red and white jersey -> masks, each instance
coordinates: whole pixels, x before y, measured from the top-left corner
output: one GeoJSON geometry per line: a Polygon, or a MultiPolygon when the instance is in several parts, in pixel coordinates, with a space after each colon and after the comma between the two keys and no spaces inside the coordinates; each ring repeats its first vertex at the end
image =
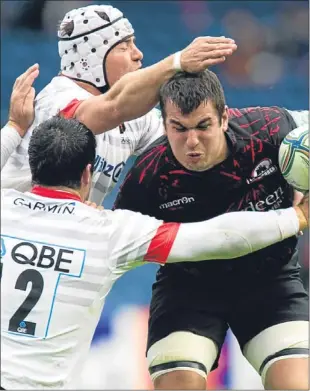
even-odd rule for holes
{"type": "MultiPolygon", "coordinates": [[[[91,194],[90,199],[98,204],[102,202],[105,195],[110,192],[118,180],[120,173],[124,167],[127,160],[131,155],[141,153],[154,141],[163,134],[163,126],[161,117],[158,109],[153,109],[146,115],[134,120],[127,122],[122,126],[96,136],[97,144],[97,149],[91,194]]],[[[29,142],[33,129],[40,123],[62,111],[66,117],[73,116],[76,101],[84,100],[92,96],[89,92],[85,90],[68,78],[63,76],[57,76],[37,95],[35,102],[35,120],[15,152],[11,156],[3,169],[1,173],[1,187],[7,189],[12,188],[22,191],[29,191],[31,187],[31,177],[28,159],[28,148],[29,142]]]]}
{"type": "Polygon", "coordinates": [[[170,235],[160,227],[167,226],[162,221],[137,213],[122,210],[114,211],[108,210],[100,211],[87,206],[67,193],[38,188],[37,194],[6,190],[1,190],[1,386],[7,389],[60,389],[74,387],[74,381],[78,379],[107,295],[116,279],[129,269],[144,261],[166,261],[180,225],[172,224],[175,229],[169,228],[170,235]],[[168,237],[165,241],[160,240],[164,246],[158,247],[158,233],[168,237]]]}
{"type": "Polygon", "coordinates": [[[22,193],[15,190],[1,190],[1,386],[5,389],[62,389],[74,388],[77,382],[107,295],[116,279],[126,271],[144,262],[172,263],[177,262],[236,258],[268,246],[296,234],[299,229],[299,222],[294,208],[258,213],[254,220],[252,212],[239,212],[227,213],[209,220],[190,224],[167,223],[142,214],[124,210],[108,210],[100,211],[83,204],[78,197],[66,192],[36,187],[30,193],[22,193]]]}

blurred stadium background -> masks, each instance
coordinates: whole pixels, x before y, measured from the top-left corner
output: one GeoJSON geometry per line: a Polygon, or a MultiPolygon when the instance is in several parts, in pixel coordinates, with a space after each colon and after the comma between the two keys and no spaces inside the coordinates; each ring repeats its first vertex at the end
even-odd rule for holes
{"type": "MultiPolygon", "coordinates": [[[[56,26],[66,12],[70,9],[92,4],[111,4],[121,9],[134,26],[138,47],[144,52],[144,66],[149,65],[182,48],[198,35],[224,35],[234,38],[238,46],[237,52],[224,64],[214,69],[223,83],[228,105],[234,107],[277,105],[292,109],[309,109],[308,95],[309,77],[309,3],[305,1],[212,1],[67,1],[21,0],[17,1],[1,1],[1,125],[6,122],[11,89],[15,78],[34,62],[40,63],[40,76],[36,83],[37,92],[47,84],[59,71],[59,61],[56,34],[56,26]]],[[[148,309],[151,293],[151,287],[157,267],[150,264],[128,273],[118,281],[109,296],[94,338],[91,351],[86,361],[81,388],[116,389],[151,389],[144,356],[148,309]]],[[[207,387],[211,389],[261,389],[262,385],[258,376],[242,357],[233,336],[228,335],[222,354],[220,367],[209,376],[207,387]]],[[[304,283],[308,288],[309,258],[309,234],[300,238],[301,257],[304,283]]],[[[105,207],[110,208],[117,189],[105,201],[105,207]]]]}

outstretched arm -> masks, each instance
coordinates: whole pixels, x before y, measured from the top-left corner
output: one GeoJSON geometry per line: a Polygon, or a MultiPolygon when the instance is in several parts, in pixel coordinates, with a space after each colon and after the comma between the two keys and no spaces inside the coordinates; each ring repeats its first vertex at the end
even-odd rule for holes
{"type": "Polygon", "coordinates": [[[223,37],[200,37],[196,39],[178,55],[172,55],[157,63],[144,69],[129,73],[125,75],[105,94],[92,97],[80,103],[76,109],[75,113],[75,117],[83,123],[96,134],[112,129],[118,126],[122,123],[142,116],[152,109],[157,104],[160,86],[177,72],[181,67],[184,71],[193,72],[197,72],[205,70],[209,66],[218,64],[224,61],[226,56],[231,55],[237,48],[233,40],[223,37]]]}
{"type": "Polygon", "coordinates": [[[302,206],[274,211],[262,212],[234,212],[225,214],[203,222],[181,224],[177,223],[164,223],[154,218],[137,213],[124,210],[117,210],[113,212],[114,229],[111,230],[109,257],[115,272],[121,272],[146,262],[156,262],[161,264],[178,262],[236,258],[261,249],[295,235],[301,230],[305,229],[308,224],[308,198],[302,206]]]}

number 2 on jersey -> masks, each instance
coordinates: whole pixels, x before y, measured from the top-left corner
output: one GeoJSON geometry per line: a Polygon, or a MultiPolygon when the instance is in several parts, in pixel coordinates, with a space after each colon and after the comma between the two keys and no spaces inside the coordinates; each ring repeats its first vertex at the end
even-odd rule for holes
{"type": "Polygon", "coordinates": [[[1,327],[3,331],[7,331],[30,337],[46,338],[51,324],[55,301],[61,280],[63,276],[80,278],[83,270],[85,258],[85,250],[67,247],[4,235],[1,235],[1,286],[6,295],[1,307],[1,327]]]}
{"type": "Polygon", "coordinates": [[[33,283],[32,284],[31,289],[29,293],[23,302],[10,319],[9,324],[9,331],[25,333],[32,335],[35,335],[36,322],[25,321],[25,319],[36,304],[40,298],[44,287],[44,281],[42,276],[40,272],[34,269],[27,269],[21,273],[18,277],[15,285],[15,289],[26,291],[29,282],[33,283]]]}

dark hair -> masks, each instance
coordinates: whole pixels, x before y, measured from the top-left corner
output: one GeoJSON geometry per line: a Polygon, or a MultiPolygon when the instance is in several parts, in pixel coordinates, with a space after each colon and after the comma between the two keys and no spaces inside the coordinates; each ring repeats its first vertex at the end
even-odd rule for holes
{"type": "Polygon", "coordinates": [[[223,88],[217,76],[212,72],[206,69],[206,71],[195,73],[180,72],[175,74],[175,75],[160,87],[160,107],[164,121],[166,117],[165,105],[168,99],[169,100],[180,109],[182,114],[189,114],[200,106],[202,102],[212,101],[218,114],[219,120],[221,119],[225,109],[225,98],[223,88]]]}
{"type": "Polygon", "coordinates": [[[55,116],[39,124],[34,130],[30,140],[28,152],[33,184],[38,184],[48,186],[64,186],[77,189],[81,186],[81,179],[82,173],[88,164],[92,164],[93,168],[96,152],[96,140],[94,135],[85,125],[74,119],[66,119],[59,116],[55,116]]]}

